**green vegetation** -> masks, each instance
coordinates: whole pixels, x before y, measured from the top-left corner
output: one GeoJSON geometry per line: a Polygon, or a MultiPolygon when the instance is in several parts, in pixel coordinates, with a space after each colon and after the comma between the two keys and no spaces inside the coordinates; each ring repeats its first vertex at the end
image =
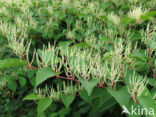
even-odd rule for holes
{"type": "Polygon", "coordinates": [[[156,0],[0,0],[0,111],[0,117],[79,117],[83,116],[92,117],[101,117],[105,116],[112,117],[120,117],[125,106],[130,113],[123,113],[123,116],[132,117],[156,117],[156,39],[156,0]],[[131,112],[131,108],[136,108],[135,112],[131,112]]]}

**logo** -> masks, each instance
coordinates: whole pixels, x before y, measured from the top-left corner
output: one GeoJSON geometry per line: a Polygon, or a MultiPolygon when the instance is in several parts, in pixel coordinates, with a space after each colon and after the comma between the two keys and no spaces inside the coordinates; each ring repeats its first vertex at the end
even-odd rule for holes
{"type": "Polygon", "coordinates": [[[155,117],[154,113],[154,109],[152,108],[143,108],[139,106],[135,107],[132,105],[131,106],[129,110],[127,108],[124,104],[123,106],[123,110],[121,114],[122,115],[123,114],[136,115],[154,115],[154,117],[155,117]]]}

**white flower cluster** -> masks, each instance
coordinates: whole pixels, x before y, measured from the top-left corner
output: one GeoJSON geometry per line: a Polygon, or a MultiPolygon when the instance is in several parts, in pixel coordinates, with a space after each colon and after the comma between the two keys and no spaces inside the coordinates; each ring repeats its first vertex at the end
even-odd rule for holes
{"type": "Polygon", "coordinates": [[[133,97],[134,101],[137,99],[135,98],[141,96],[142,92],[145,90],[147,83],[146,77],[140,76],[138,76],[134,71],[133,76],[130,77],[129,81],[129,85],[128,90],[132,97],[133,97]]]}
{"type": "Polygon", "coordinates": [[[139,7],[135,7],[129,11],[128,16],[131,18],[136,20],[139,25],[142,21],[140,17],[142,16],[140,15],[144,15],[148,10],[143,10],[141,6],[139,7]]]}

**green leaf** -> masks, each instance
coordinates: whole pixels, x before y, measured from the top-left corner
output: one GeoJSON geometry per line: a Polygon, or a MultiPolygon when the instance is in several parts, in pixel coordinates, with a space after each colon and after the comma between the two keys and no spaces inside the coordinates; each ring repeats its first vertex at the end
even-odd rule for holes
{"type": "Polygon", "coordinates": [[[144,96],[148,97],[152,99],[153,98],[149,90],[147,89],[149,88],[145,88],[143,92],[141,93],[141,97],[145,97],[144,96]]]}
{"type": "Polygon", "coordinates": [[[139,60],[135,62],[135,70],[138,71],[148,70],[149,69],[149,65],[148,62],[143,61],[139,60]]]}
{"type": "Polygon", "coordinates": [[[38,115],[40,115],[42,113],[51,105],[52,101],[52,100],[48,98],[44,98],[40,100],[38,104],[37,109],[38,115]]]}
{"type": "Polygon", "coordinates": [[[31,77],[33,78],[29,78],[29,80],[31,84],[31,85],[35,87],[36,83],[36,77],[31,77]]]}
{"type": "Polygon", "coordinates": [[[53,73],[53,70],[50,68],[43,68],[39,70],[38,69],[36,76],[36,87],[40,84],[42,83],[49,78],[55,76],[56,75],[54,71],[53,73]]]}
{"type": "Polygon", "coordinates": [[[131,34],[130,39],[130,40],[135,41],[143,38],[142,37],[142,36],[140,32],[135,30],[130,31],[131,34]]]}
{"type": "Polygon", "coordinates": [[[105,10],[112,4],[108,2],[104,2],[106,3],[102,5],[102,9],[105,10]]]}
{"type": "Polygon", "coordinates": [[[24,77],[20,77],[19,80],[19,82],[22,88],[26,83],[26,79],[24,77]]]}
{"type": "Polygon", "coordinates": [[[59,46],[62,47],[67,47],[73,42],[70,40],[68,41],[63,41],[59,42],[59,46]]]}
{"type": "Polygon", "coordinates": [[[105,36],[103,38],[102,36],[99,40],[99,41],[108,43],[109,41],[110,43],[110,39],[105,36]]]}
{"type": "Polygon", "coordinates": [[[79,43],[75,45],[75,47],[84,48],[82,47],[90,48],[92,46],[87,43],[81,42],[83,43],[79,43]]]}
{"type": "Polygon", "coordinates": [[[133,19],[128,17],[123,19],[122,18],[121,23],[127,23],[125,24],[134,23],[137,22],[133,19]]]}
{"type": "Polygon", "coordinates": [[[148,16],[155,17],[156,15],[156,11],[149,11],[146,15],[148,16]]]}
{"type": "Polygon", "coordinates": [[[110,108],[116,105],[117,103],[117,101],[111,96],[112,97],[108,96],[109,97],[103,97],[103,101],[101,97],[100,106],[100,110],[98,111],[103,112],[104,112],[110,108]],[[105,98],[105,99],[104,100],[104,98],[105,98]]]}
{"type": "Polygon", "coordinates": [[[140,105],[144,108],[148,109],[148,113],[143,113],[146,115],[148,115],[148,117],[154,117],[155,114],[156,116],[156,101],[148,97],[143,96],[139,96],[141,97],[137,98],[139,102],[140,105]],[[150,112],[150,116],[149,114],[150,112]],[[152,110],[153,110],[153,111],[152,112],[152,110]],[[152,114],[153,114],[153,115],[152,116],[152,114]]]}
{"type": "Polygon", "coordinates": [[[98,79],[95,79],[93,78],[90,80],[88,82],[80,78],[79,79],[82,84],[82,85],[88,93],[88,95],[90,95],[93,89],[96,85],[98,83],[98,79]]]}
{"type": "Polygon", "coordinates": [[[149,59],[145,56],[145,54],[144,50],[141,50],[137,52],[131,52],[133,53],[129,56],[131,57],[138,60],[141,60],[145,62],[149,59]]]}
{"type": "Polygon", "coordinates": [[[33,77],[34,75],[35,77],[35,70],[29,70],[27,74],[27,75],[29,79],[33,77]]]}
{"type": "Polygon", "coordinates": [[[130,98],[130,96],[127,90],[127,89],[126,85],[125,87],[120,88],[122,89],[116,90],[115,91],[110,88],[107,89],[108,91],[120,105],[122,108],[122,104],[123,105],[127,106],[128,105],[128,101],[130,98]]]}
{"type": "Polygon", "coordinates": [[[93,96],[91,95],[93,99],[97,98],[95,99],[99,98],[99,104],[97,104],[100,109],[101,107],[104,108],[104,107],[107,108],[108,107],[109,109],[109,105],[107,105],[108,103],[107,102],[111,101],[109,102],[115,101],[117,103],[112,96],[113,95],[109,95],[111,94],[107,91],[107,89],[96,87],[95,87],[93,91],[93,96]],[[106,106],[103,106],[104,105],[106,106]]]}
{"type": "Polygon", "coordinates": [[[141,20],[145,20],[150,21],[150,17],[146,15],[141,15],[140,18],[141,20]]]}
{"type": "Polygon", "coordinates": [[[7,58],[9,59],[1,60],[0,61],[0,70],[4,70],[4,69],[16,67],[22,67],[27,65],[29,63],[26,61],[15,58],[7,58]]]}
{"type": "Polygon", "coordinates": [[[15,80],[9,79],[8,82],[8,86],[11,90],[16,91],[17,85],[17,84],[15,80]]]}
{"type": "Polygon", "coordinates": [[[62,108],[57,112],[59,116],[57,117],[65,117],[65,115],[67,115],[70,111],[70,109],[68,109],[64,107],[62,108]]]}
{"type": "Polygon", "coordinates": [[[40,98],[36,95],[34,94],[30,94],[23,99],[24,100],[36,100],[40,98]]]}
{"type": "Polygon", "coordinates": [[[92,99],[92,95],[88,96],[87,92],[85,91],[87,90],[79,90],[78,92],[81,98],[85,101],[89,103],[91,103],[92,99]]]}
{"type": "Polygon", "coordinates": [[[61,97],[62,102],[63,102],[67,109],[68,107],[69,109],[70,104],[74,101],[75,97],[74,95],[68,94],[69,95],[62,94],[61,97]]]}
{"type": "Polygon", "coordinates": [[[152,86],[156,87],[156,81],[155,80],[151,78],[147,78],[148,84],[150,84],[152,86]]]}
{"type": "Polygon", "coordinates": [[[82,107],[78,110],[79,113],[84,114],[88,112],[91,107],[89,106],[91,105],[87,105],[82,107]]]}

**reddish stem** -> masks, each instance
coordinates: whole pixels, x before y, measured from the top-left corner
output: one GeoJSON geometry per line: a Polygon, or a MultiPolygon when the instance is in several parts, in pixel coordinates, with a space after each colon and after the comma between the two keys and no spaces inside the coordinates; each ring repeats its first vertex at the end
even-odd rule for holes
{"type": "Polygon", "coordinates": [[[133,99],[133,97],[129,97],[131,98],[129,99],[136,100],[136,103],[139,104],[139,101],[137,99],[133,99]]]}
{"type": "Polygon", "coordinates": [[[36,69],[36,70],[41,68],[34,67],[29,64],[26,66],[30,69],[36,69]]]}
{"type": "Polygon", "coordinates": [[[67,79],[68,80],[72,80],[76,82],[80,82],[79,81],[73,78],[69,78],[61,76],[58,76],[57,74],[56,78],[67,79]]]}
{"type": "MultiPolygon", "coordinates": [[[[67,79],[68,80],[72,80],[76,82],[80,82],[80,81],[73,78],[69,78],[61,76],[58,76],[57,74],[56,78],[67,79]]],[[[102,82],[101,81],[100,85],[96,85],[96,87],[106,88],[108,88],[104,86],[102,82]]]]}
{"type": "Polygon", "coordinates": [[[104,88],[108,88],[106,87],[102,85],[103,86],[99,85],[96,85],[96,87],[104,88]]]}
{"type": "MultiPolygon", "coordinates": [[[[27,67],[30,69],[41,69],[39,68],[38,68],[30,65],[32,64],[28,63],[27,67]]],[[[27,61],[29,61],[24,57],[23,53],[21,56],[22,60],[27,61]]]]}
{"type": "MultiPolygon", "coordinates": [[[[56,78],[67,79],[68,80],[72,80],[76,82],[80,82],[80,81],[75,79],[73,73],[71,71],[71,76],[72,78],[65,77],[56,75],[56,78]]],[[[27,67],[30,69],[37,69],[35,70],[39,69],[41,68],[38,68],[30,65],[32,64],[28,63],[27,67]]],[[[100,82],[100,85],[96,85],[96,87],[106,88],[108,87],[103,86],[103,84],[104,83],[100,82]]],[[[27,60],[24,56],[25,55],[21,55],[22,60],[28,61],[27,60]]]]}
{"type": "Polygon", "coordinates": [[[104,86],[102,81],[101,83],[100,81],[100,85],[96,85],[96,87],[106,88],[108,88],[104,86]]]}
{"type": "Polygon", "coordinates": [[[72,72],[71,71],[71,76],[73,80],[74,78],[74,76],[72,72]]]}

